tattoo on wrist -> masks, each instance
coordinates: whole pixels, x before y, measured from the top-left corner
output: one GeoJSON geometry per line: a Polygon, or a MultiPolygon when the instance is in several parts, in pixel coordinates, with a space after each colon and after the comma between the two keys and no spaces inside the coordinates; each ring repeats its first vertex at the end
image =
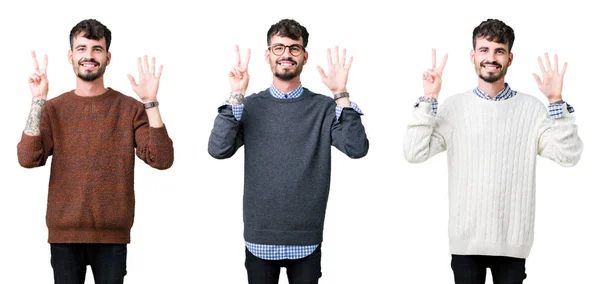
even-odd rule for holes
{"type": "Polygon", "coordinates": [[[42,108],[46,103],[46,99],[39,99],[37,100],[33,100],[32,103],[29,116],[25,127],[24,131],[27,135],[34,136],[40,135],[41,113],[42,108]]]}
{"type": "Polygon", "coordinates": [[[232,93],[230,94],[229,103],[232,104],[242,104],[243,102],[244,95],[236,93],[232,93]]]}

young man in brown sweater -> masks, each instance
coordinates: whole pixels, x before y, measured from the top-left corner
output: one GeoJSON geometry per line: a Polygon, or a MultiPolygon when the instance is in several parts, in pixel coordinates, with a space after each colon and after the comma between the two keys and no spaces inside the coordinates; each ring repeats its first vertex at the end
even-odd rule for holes
{"type": "Polygon", "coordinates": [[[155,69],[155,59],[138,58],[139,81],[128,75],[133,89],[142,102],[104,86],[103,75],[111,57],[109,50],[111,39],[111,31],[100,22],[92,19],[82,21],[71,29],[68,58],[76,75],[76,88],[47,101],[48,83],[46,73],[47,55],[39,67],[36,56],[32,51],[34,71],[28,80],[33,99],[29,118],[18,146],[18,159],[21,166],[28,168],[43,166],[49,156],[53,155],[51,168],[46,219],[49,233],[48,241],[51,247],[51,264],[53,268],[55,283],[84,283],[87,264],[91,266],[96,283],[123,283],[126,272],[127,245],[130,241],[130,233],[134,217],[134,149],[138,157],[153,168],[166,169],[173,164],[173,146],[159,113],[157,95],[162,68],[155,69]]]}

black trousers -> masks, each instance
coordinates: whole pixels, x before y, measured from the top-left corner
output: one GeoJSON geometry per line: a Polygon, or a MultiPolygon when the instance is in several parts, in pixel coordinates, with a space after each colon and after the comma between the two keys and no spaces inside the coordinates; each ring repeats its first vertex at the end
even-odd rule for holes
{"type": "Polygon", "coordinates": [[[456,284],[485,284],[486,276],[486,269],[490,268],[494,284],[522,284],[526,277],[525,268],[525,259],[500,256],[468,255],[452,255],[451,266],[453,270],[456,284]]]}
{"type": "Polygon", "coordinates": [[[91,265],[95,284],[123,284],[126,273],[126,268],[127,244],[51,244],[51,264],[53,269],[55,284],[83,284],[85,280],[87,265],[91,265]]]}

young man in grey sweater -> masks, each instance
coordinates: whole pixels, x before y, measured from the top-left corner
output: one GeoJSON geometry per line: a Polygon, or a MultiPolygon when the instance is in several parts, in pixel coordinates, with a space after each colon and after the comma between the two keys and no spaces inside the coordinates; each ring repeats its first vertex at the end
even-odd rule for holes
{"type": "Polygon", "coordinates": [[[331,164],[331,144],[351,158],[361,158],[367,154],[369,145],[361,119],[362,111],[349,99],[346,84],[353,57],[346,61],[345,48],[340,53],[336,46],[333,56],[328,49],[329,73],[317,66],[324,84],[332,91],[333,98],[312,92],[301,84],[300,75],[308,57],[307,46],[309,34],[305,28],[294,20],[284,19],[271,26],[267,34],[267,49],[264,55],[273,73],[273,83],[269,88],[245,97],[249,80],[248,65],[250,54],[249,49],[244,62],[240,60],[239,48],[235,46],[237,63],[229,73],[231,92],[229,99],[219,108],[209,140],[208,153],[215,158],[222,159],[232,157],[241,146],[245,145],[245,163],[243,204],[244,236],[246,243],[246,266],[249,283],[278,283],[280,267],[286,267],[289,283],[317,283],[321,275],[321,258],[320,245],[322,241],[324,220],[330,184],[331,164]]]}

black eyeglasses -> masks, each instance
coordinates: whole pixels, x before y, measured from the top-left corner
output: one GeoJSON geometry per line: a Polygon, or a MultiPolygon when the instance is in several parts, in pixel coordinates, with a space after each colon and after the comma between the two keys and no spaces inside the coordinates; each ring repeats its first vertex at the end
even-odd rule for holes
{"type": "Polygon", "coordinates": [[[289,51],[291,55],[295,56],[299,56],[305,50],[304,47],[298,44],[288,45],[278,44],[272,45],[274,46],[269,47],[269,49],[274,55],[278,56],[282,55],[285,51],[286,48],[289,48],[289,51]]]}

